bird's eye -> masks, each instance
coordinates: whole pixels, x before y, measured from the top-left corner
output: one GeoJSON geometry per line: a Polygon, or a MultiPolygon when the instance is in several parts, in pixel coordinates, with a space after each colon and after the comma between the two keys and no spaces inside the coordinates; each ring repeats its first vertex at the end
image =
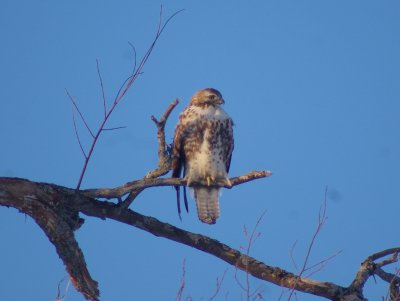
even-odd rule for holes
{"type": "Polygon", "coordinates": [[[215,94],[214,96],[213,94],[209,96],[209,99],[214,100],[215,98],[215,94]]]}

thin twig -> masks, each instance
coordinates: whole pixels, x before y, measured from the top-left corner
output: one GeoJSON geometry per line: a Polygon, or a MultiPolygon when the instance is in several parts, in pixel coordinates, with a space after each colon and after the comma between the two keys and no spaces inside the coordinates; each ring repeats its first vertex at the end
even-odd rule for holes
{"type": "Polygon", "coordinates": [[[106,131],[111,131],[120,129],[124,129],[128,127],[125,126],[120,126],[116,127],[108,128],[104,128],[101,130],[106,131]]]}
{"type": "Polygon", "coordinates": [[[172,19],[178,14],[183,11],[185,11],[183,9],[176,12],[169,17],[161,27],[162,21],[162,6],[161,4],[159,24],[157,31],[152,43],[143,57],[134,73],[131,75],[121,91],[117,96],[114,102],[114,105],[118,104],[120,101],[124,96],[136,79],[141,73],[143,68],[151,54],[154,48],[154,47],[165,28],[172,19]]]}
{"type": "MultiPolygon", "coordinates": [[[[135,71],[128,77],[127,77],[119,88],[119,90],[117,92],[116,96],[114,100],[114,106],[117,99],[118,99],[120,94],[126,85],[128,81],[132,78],[135,73],[135,71]]],[[[135,63],[136,66],[136,61],[135,63]]],[[[136,58],[134,59],[136,60],[136,58]]]]}
{"type": "Polygon", "coordinates": [[[97,71],[100,83],[102,96],[103,106],[104,113],[104,117],[106,117],[107,113],[106,102],[105,94],[103,82],[100,70],[99,62],[97,58],[96,60],[96,63],[97,71]]]}
{"type": "Polygon", "coordinates": [[[182,299],[183,292],[185,287],[185,283],[186,265],[186,260],[184,257],[182,265],[182,273],[181,277],[180,286],[178,292],[177,291],[176,301],[181,301],[182,299]]]}
{"type": "Polygon", "coordinates": [[[84,117],[79,108],[74,99],[66,89],[66,92],[70,99],[75,109],[76,109],[80,116],[82,121],[92,137],[94,138],[94,135],[84,117]]]}
{"type": "MultiPolygon", "coordinates": [[[[87,158],[87,156],[82,145],[82,143],[80,139],[79,132],[77,129],[76,121],[75,116],[75,111],[73,103],[73,101],[71,101],[71,105],[72,117],[74,129],[76,137],[82,153],[85,158],[87,158]]],[[[73,97],[68,94],[70,96],[71,100],[72,98],[73,97]]]]}
{"type": "Polygon", "coordinates": [[[310,266],[305,269],[305,272],[310,270],[314,270],[307,274],[306,277],[310,277],[321,270],[325,267],[327,263],[342,253],[342,250],[339,250],[339,251],[332,255],[310,266]]]}
{"type": "MultiPolygon", "coordinates": [[[[257,221],[250,235],[245,224],[243,227],[243,231],[245,236],[247,240],[247,246],[245,247],[241,246],[241,249],[245,251],[246,256],[249,257],[252,246],[255,244],[256,240],[260,237],[261,233],[260,232],[256,232],[260,224],[266,213],[266,209],[260,216],[257,221]]],[[[251,291],[250,282],[250,274],[247,267],[249,263],[245,261],[246,267],[245,271],[246,275],[245,280],[246,285],[243,285],[237,277],[237,270],[236,268],[235,275],[235,280],[239,286],[246,294],[246,301],[249,301],[251,297],[257,294],[258,296],[259,288],[255,289],[252,293],[251,291]]]]}
{"type": "Polygon", "coordinates": [[[216,287],[214,293],[210,296],[209,301],[211,301],[215,299],[219,293],[223,282],[225,277],[228,270],[229,269],[225,269],[222,276],[220,280],[217,277],[216,282],[216,287]]]}
{"type": "Polygon", "coordinates": [[[297,245],[297,241],[298,243],[297,239],[293,244],[289,252],[289,255],[292,263],[296,271],[298,270],[298,266],[297,266],[293,253],[294,255],[294,251],[297,245]]]}
{"type": "Polygon", "coordinates": [[[308,246],[305,258],[303,262],[303,264],[299,273],[296,281],[291,289],[287,300],[290,301],[295,292],[298,279],[300,279],[306,270],[308,270],[308,262],[310,258],[313,247],[316,241],[317,237],[320,233],[322,228],[325,223],[327,218],[326,214],[327,200],[327,188],[326,186],[324,198],[324,202],[319,211],[317,227],[308,246]]]}
{"type": "Polygon", "coordinates": [[[137,60],[137,54],[136,49],[134,45],[132,43],[128,42],[128,43],[131,47],[133,51],[134,55],[134,65],[132,70],[132,74],[134,74],[136,70],[137,60]]]}
{"type": "Polygon", "coordinates": [[[64,297],[64,296],[65,295],[61,296],[60,291],[60,287],[62,283],[65,279],[61,279],[63,280],[60,280],[57,286],[57,292],[56,301],[62,301],[64,297]]]}

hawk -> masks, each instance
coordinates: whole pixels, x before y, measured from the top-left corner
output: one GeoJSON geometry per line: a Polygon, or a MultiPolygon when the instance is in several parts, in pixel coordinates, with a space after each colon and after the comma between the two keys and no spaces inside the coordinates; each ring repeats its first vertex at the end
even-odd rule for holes
{"type": "MultiPolygon", "coordinates": [[[[178,124],[175,130],[172,153],[172,177],[178,178],[182,176],[187,179],[187,184],[193,192],[193,194],[196,204],[198,216],[201,221],[208,224],[215,224],[216,221],[220,214],[219,205],[219,192],[223,183],[230,185],[228,174],[230,166],[232,152],[234,147],[233,130],[233,121],[221,107],[224,102],[221,94],[218,90],[211,88],[206,88],[195,93],[190,102],[188,107],[180,114],[178,124]]],[[[181,212],[180,205],[180,186],[175,186],[177,194],[177,202],[179,217],[181,212]]],[[[186,187],[183,187],[186,212],[188,208],[186,193],[186,187]]]]}

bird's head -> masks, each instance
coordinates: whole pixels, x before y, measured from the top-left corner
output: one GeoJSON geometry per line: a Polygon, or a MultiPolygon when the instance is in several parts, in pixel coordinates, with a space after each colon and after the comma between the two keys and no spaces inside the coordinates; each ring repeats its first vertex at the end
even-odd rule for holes
{"type": "Polygon", "coordinates": [[[190,105],[201,106],[206,106],[210,105],[214,106],[218,106],[225,103],[224,99],[223,99],[221,94],[218,90],[211,88],[207,88],[196,92],[193,96],[191,100],[190,105]]]}

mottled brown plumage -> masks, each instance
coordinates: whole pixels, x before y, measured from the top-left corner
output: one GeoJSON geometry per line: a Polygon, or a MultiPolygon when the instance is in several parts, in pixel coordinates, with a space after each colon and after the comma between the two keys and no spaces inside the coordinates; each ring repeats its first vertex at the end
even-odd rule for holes
{"type": "MultiPolygon", "coordinates": [[[[219,216],[219,192],[220,188],[215,185],[216,180],[222,180],[229,184],[228,175],[234,143],[233,136],[233,124],[232,120],[224,111],[220,106],[225,102],[220,92],[215,89],[208,88],[195,93],[190,102],[188,107],[180,114],[178,124],[175,131],[173,146],[172,163],[172,177],[180,177],[183,170],[183,175],[188,181],[188,186],[193,189],[195,199],[199,218],[203,223],[214,224],[219,216]]],[[[180,216],[180,195],[179,186],[176,186],[177,193],[178,211],[180,216]]],[[[184,187],[184,199],[186,210],[188,210],[186,191],[184,187]]]]}

